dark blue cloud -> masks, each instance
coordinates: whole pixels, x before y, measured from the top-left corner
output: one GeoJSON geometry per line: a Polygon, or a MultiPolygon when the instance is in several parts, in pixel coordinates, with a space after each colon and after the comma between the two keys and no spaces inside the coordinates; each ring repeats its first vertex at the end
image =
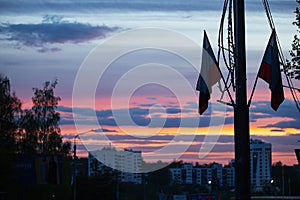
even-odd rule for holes
{"type": "Polygon", "coordinates": [[[265,126],[262,126],[262,128],[267,128],[271,127],[280,128],[291,128],[300,129],[300,120],[294,120],[292,121],[284,121],[272,124],[272,123],[265,126]]]}
{"type": "Polygon", "coordinates": [[[136,105],[138,105],[142,107],[150,107],[154,105],[153,103],[149,103],[145,104],[144,102],[144,104],[140,104],[136,103],[136,105]]]}
{"type": "Polygon", "coordinates": [[[141,0],[119,1],[110,0],[102,1],[87,0],[89,1],[80,0],[70,1],[66,0],[60,1],[52,1],[48,0],[40,1],[16,1],[2,0],[1,3],[0,12],[11,13],[20,12],[25,13],[29,13],[33,11],[38,12],[46,11],[73,12],[88,12],[100,10],[120,10],[143,11],[178,11],[209,10],[213,10],[220,9],[222,3],[218,1],[208,1],[210,0],[200,1],[195,0],[185,1],[177,0],[169,1],[151,0],[153,1],[141,0]]]}
{"type": "MultiPolygon", "coordinates": [[[[117,10],[144,11],[205,11],[203,10],[212,11],[217,10],[221,11],[222,9],[223,2],[218,0],[190,0],[186,1],[178,0],[172,0],[167,1],[155,0],[147,1],[149,0],[132,0],[128,1],[112,0],[99,1],[91,0],[86,1],[82,0],[78,0],[72,1],[68,0],[56,1],[47,0],[41,1],[37,0],[29,1],[21,1],[1,0],[0,3],[1,3],[0,12],[3,13],[15,13],[19,12],[23,13],[40,12],[46,11],[51,12],[81,12],[86,13],[93,12],[101,10],[108,10],[112,11],[117,10]]],[[[272,11],[282,12],[286,12],[293,11],[296,6],[295,1],[285,0],[286,1],[278,0],[274,0],[270,3],[272,11]]],[[[246,9],[249,11],[253,11],[262,10],[263,12],[262,4],[248,0],[246,2],[246,9]]]]}
{"type": "Polygon", "coordinates": [[[73,119],[69,119],[64,117],[61,117],[60,122],[61,125],[70,125],[74,124],[74,120],[73,119]]]}
{"type": "Polygon", "coordinates": [[[251,115],[252,120],[258,120],[262,118],[268,118],[270,119],[269,124],[267,124],[263,126],[260,127],[263,128],[272,128],[277,129],[291,128],[300,129],[300,112],[296,109],[295,104],[292,100],[286,99],[285,99],[283,103],[282,103],[277,111],[272,110],[271,106],[269,101],[263,101],[253,102],[254,108],[250,109],[251,115]],[[285,118],[285,119],[289,118],[288,122],[284,120],[276,123],[272,122],[272,117],[278,117],[285,118]]]}
{"type": "Polygon", "coordinates": [[[174,107],[172,108],[167,108],[166,111],[168,114],[176,114],[181,113],[181,109],[174,107]]]}
{"type": "MultiPolygon", "coordinates": [[[[121,119],[125,117],[131,117],[132,121],[138,126],[148,126],[154,128],[162,124],[152,123],[151,125],[151,120],[157,121],[165,121],[163,127],[167,128],[190,127],[209,127],[211,120],[211,111],[204,115],[195,119],[194,117],[182,117],[184,118],[176,117],[170,117],[165,118],[158,115],[149,116],[149,109],[142,107],[132,107],[134,108],[124,109],[118,109],[114,110],[115,114],[117,113],[119,118],[121,119]],[[199,124],[196,123],[198,119],[199,119],[199,124]],[[129,116],[127,115],[129,111],[129,116]]],[[[72,109],[67,107],[59,106],[58,110],[62,112],[74,112],[82,116],[75,122],[83,124],[91,124],[88,117],[92,116],[96,113],[97,118],[100,125],[105,126],[122,126],[131,125],[127,120],[123,120],[119,121],[119,125],[115,120],[112,110],[94,110],[90,108],[74,108],[72,109]]],[[[164,111],[168,114],[177,114],[182,112],[196,113],[198,109],[184,109],[182,110],[177,107],[169,107],[164,111]]],[[[215,125],[222,125],[223,120],[223,116],[214,116],[215,125]]],[[[66,118],[62,117],[61,124],[69,124],[73,123],[73,119],[66,118]]],[[[233,124],[233,118],[224,116],[225,118],[225,124],[233,124]]]]}
{"type": "Polygon", "coordinates": [[[98,118],[103,119],[109,118],[113,116],[113,114],[111,110],[98,110],[97,109],[96,114],[98,117],[98,118]]]}
{"type": "Polygon", "coordinates": [[[104,25],[100,26],[94,26],[90,24],[75,22],[62,21],[61,18],[53,16],[47,16],[43,23],[33,24],[9,24],[5,23],[0,25],[0,33],[5,34],[8,41],[12,41],[17,43],[16,47],[20,48],[23,46],[21,45],[38,48],[38,52],[59,51],[60,49],[56,47],[49,47],[49,45],[53,44],[76,43],[80,43],[99,38],[104,38],[110,33],[121,29],[117,27],[109,27],[104,25]]]}
{"type": "MultiPolygon", "coordinates": [[[[215,125],[223,125],[220,123],[229,124],[233,124],[233,116],[229,114],[224,113],[225,116],[215,116],[211,113],[215,111],[219,112],[223,111],[219,103],[210,103],[209,109],[202,116],[199,116],[199,124],[195,124],[195,117],[171,117],[170,115],[166,118],[160,116],[155,114],[149,116],[149,110],[146,105],[144,106],[130,108],[129,110],[125,109],[119,109],[115,110],[121,120],[123,117],[130,117],[137,126],[150,126],[152,127],[161,126],[156,123],[151,124],[151,120],[158,121],[165,121],[164,126],[166,128],[191,127],[209,127],[213,116],[215,125]]],[[[261,119],[270,118],[269,122],[260,128],[272,128],[272,132],[281,132],[286,128],[291,128],[300,129],[300,114],[296,109],[292,109],[294,106],[294,102],[290,100],[286,99],[284,103],[280,107],[277,112],[273,111],[269,106],[270,102],[264,101],[253,102],[254,108],[250,108],[250,122],[255,122],[261,119]],[[272,117],[279,117],[289,119],[276,123],[272,122],[272,117]]],[[[84,118],[78,122],[85,124],[88,124],[88,117],[95,113],[98,118],[99,123],[104,126],[122,126],[131,125],[128,120],[121,121],[121,124],[117,124],[114,118],[113,112],[110,110],[99,110],[95,111],[89,108],[74,108],[75,112],[80,114],[84,118]]],[[[196,113],[197,109],[194,103],[190,103],[181,110],[177,106],[165,108],[165,112],[168,114],[187,113],[196,113]]],[[[62,107],[58,107],[58,110],[65,112],[72,112],[72,108],[62,107]]],[[[63,118],[62,123],[72,123],[72,120],[63,118]]],[[[234,110],[230,107],[226,109],[228,113],[232,113],[234,110]]],[[[151,107],[152,103],[147,106],[151,107]]]]}
{"type": "Polygon", "coordinates": [[[102,128],[100,129],[92,130],[92,132],[115,132],[117,131],[110,129],[102,128]]]}
{"type": "Polygon", "coordinates": [[[67,112],[71,113],[72,112],[72,108],[70,107],[61,106],[57,106],[57,110],[61,112],[67,112]]]}

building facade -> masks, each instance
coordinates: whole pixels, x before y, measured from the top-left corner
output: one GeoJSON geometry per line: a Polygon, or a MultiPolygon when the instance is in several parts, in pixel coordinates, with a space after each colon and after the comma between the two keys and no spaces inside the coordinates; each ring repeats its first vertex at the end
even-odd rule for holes
{"type": "Polygon", "coordinates": [[[233,167],[231,166],[227,166],[223,168],[223,166],[222,165],[217,163],[213,163],[204,167],[205,166],[194,166],[190,163],[186,163],[176,168],[171,168],[169,169],[171,173],[172,181],[176,182],[180,184],[192,184],[207,185],[211,184],[220,185],[225,185],[230,187],[234,187],[234,183],[235,172],[233,167]]]}
{"type": "Polygon", "coordinates": [[[124,151],[118,151],[112,147],[104,147],[103,149],[89,152],[88,159],[88,176],[95,176],[99,175],[104,168],[107,167],[111,168],[113,170],[117,171],[119,180],[122,182],[130,182],[140,184],[142,183],[142,174],[140,173],[142,169],[142,158],[141,151],[135,151],[131,149],[124,149],[124,151]]]}
{"type": "Polygon", "coordinates": [[[205,185],[209,184],[212,179],[212,169],[210,168],[196,168],[192,171],[194,171],[194,175],[195,179],[194,178],[194,183],[201,185],[205,185]]]}
{"type": "Polygon", "coordinates": [[[225,184],[229,187],[235,187],[235,168],[232,166],[225,166],[222,171],[223,183],[224,184],[225,184]]]}
{"type": "Polygon", "coordinates": [[[252,189],[256,191],[261,191],[265,185],[269,184],[271,180],[271,175],[272,155],[271,157],[272,151],[272,146],[270,143],[266,143],[260,140],[252,140],[251,138],[250,145],[250,163],[251,177],[251,181],[252,189]]]}

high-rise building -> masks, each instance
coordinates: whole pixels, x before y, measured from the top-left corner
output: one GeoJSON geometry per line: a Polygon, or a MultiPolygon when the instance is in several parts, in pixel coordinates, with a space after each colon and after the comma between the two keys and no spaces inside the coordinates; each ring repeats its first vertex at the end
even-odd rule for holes
{"type": "Polygon", "coordinates": [[[234,187],[235,185],[235,168],[231,165],[229,166],[225,166],[222,171],[223,183],[225,185],[229,187],[234,187]]]}
{"type": "Polygon", "coordinates": [[[171,173],[173,183],[174,182],[178,182],[176,183],[182,184],[183,182],[182,169],[180,168],[171,168],[169,169],[171,173]]]}
{"type": "Polygon", "coordinates": [[[194,183],[201,185],[206,185],[210,183],[211,183],[212,179],[212,168],[208,168],[210,167],[206,168],[194,168],[194,175],[195,179],[194,183]]]}
{"type": "Polygon", "coordinates": [[[169,169],[171,173],[172,179],[174,181],[180,184],[192,184],[193,182],[193,165],[191,163],[187,163],[177,168],[171,168],[169,169]]]}
{"type": "Polygon", "coordinates": [[[257,191],[261,191],[265,185],[269,183],[271,179],[271,172],[272,156],[271,158],[272,151],[272,147],[270,143],[266,143],[262,141],[257,139],[253,140],[251,138],[250,145],[250,161],[251,179],[251,183],[253,190],[257,191]]]}
{"type": "Polygon", "coordinates": [[[88,159],[88,176],[96,176],[101,173],[104,167],[109,167],[118,172],[118,177],[121,182],[131,182],[139,184],[143,183],[142,182],[142,177],[141,173],[142,167],[142,158],[141,151],[135,151],[131,149],[124,149],[124,151],[117,151],[114,147],[108,146],[110,147],[104,147],[103,149],[89,152],[88,159]]]}
{"type": "Polygon", "coordinates": [[[297,158],[299,166],[300,164],[300,149],[295,149],[296,158],[297,158]]]}
{"type": "Polygon", "coordinates": [[[222,164],[217,163],[213,163],[211,164],[212,172],[212,181],[213,183],[218,185],[222,183],[223,183],[222,164]]]}

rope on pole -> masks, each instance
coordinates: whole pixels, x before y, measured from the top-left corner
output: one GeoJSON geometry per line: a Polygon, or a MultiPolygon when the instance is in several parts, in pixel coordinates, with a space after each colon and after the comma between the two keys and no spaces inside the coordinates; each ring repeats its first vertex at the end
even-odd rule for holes
{"type": "MultiPolygon", "coordinates": [[[[290,76],[288,76],[286,68],[286,61],[284,57],[283,53],[279,40],[279,39],[277,34],[275,30],[276,35],[276,39],[279,52],[279,59],[283,66],[283,71],[285,75],[287,81],[288,87],[289,88],[296,106],[296,107],[300,113],[300,102],[295,90],[297,90],[293,85],[293,83],[290,76]]],[[[276,30],[272,15],[270,10],[270,6],[269,5],[268,0],[262,0],[268,21],[271,29],[274,30],[272,29],[276,30]]]]}
{"type": "MultiPolygon", "coordinates": [[[[222,94],[219,101],[218,102],[222,101],[225,91],[227,92],[230,99],[231,103],[227,104],[228,105],[234,105],[234,101],[231,94],[229,90],[231,83],[228,87],[229,74],[230,75],[233,68],[231,65],[230,60],[228,64],[225,54],[225,50],[226,50],[224,47],[223,36],[224,22],[228,5],[229,4],[227,3],[232,4],[232,0],[225,0],[224,2],[222,15],[221,18],[219,30],[218,43],[218,48],[219,46],[218,53],[218,65],[219,63],[221,54],[223,54],[222,55],[224,62],[225,65],[229,72],[228,77],[227,75],[226,81],[220,69],[219,65],[218,66],[218,69],[221,75],[222,80],[224,84],[224,89],[222,90],[220,85],[220,89],[222,93],[222,94]]],[[[231,53],[233,54],[234,52],[230,52],[230,48],[229,50],[228,48],[229,54],[231,53]]],[[[231,9],[232,6],[230,4],[229,8],[231,9]]]]}

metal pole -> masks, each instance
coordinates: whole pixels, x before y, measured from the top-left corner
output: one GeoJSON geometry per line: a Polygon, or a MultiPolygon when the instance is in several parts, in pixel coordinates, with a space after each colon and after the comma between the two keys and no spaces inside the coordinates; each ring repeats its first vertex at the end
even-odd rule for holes
{"type": "Polygon", "coordinates": [[[74,152],[73,153],[73,173],[72,177],[73,183],[73,199],[75,200],[77,199],[76,192],[77,185],[76,180],[77,169],[76,168],[77,166],[76,165],[77,161],[76,163],[77,157],[76,152],[77,148],[76,143],[76,139],[80,137],[79,136],[90,132],[94,132],[97,130],[95,129],[91,129],[91,130],[80,133],[78,133],[78,134],[74,136],[73,147],[74,152]]]}
{"type": "Polygon", "coordinates": [[[73,199],[76,200],[76,158],[77,160],[76,151],[76,139],[78,136],[77,134],[74,138],[73,147],[74,152],[73,153],[73,199]]]}
{"type": "Polygon", "coordinates": [[[249,121],[249,109],[247,103],[247,95],[246,72],[246,64],[245,41],[245,33],[244,0],[234,0],[234,26],[235,58],[236,92],[236,104],[234,108],[234,129],[235,151],[235,175],[236,200],[250,200],[250,156],[249,121]]]}
{"type": "Polygon", "coordinates": [[[285,182],[284,171],[284,167],[282,164],[282,199],[285,195],[285,182]]]}

